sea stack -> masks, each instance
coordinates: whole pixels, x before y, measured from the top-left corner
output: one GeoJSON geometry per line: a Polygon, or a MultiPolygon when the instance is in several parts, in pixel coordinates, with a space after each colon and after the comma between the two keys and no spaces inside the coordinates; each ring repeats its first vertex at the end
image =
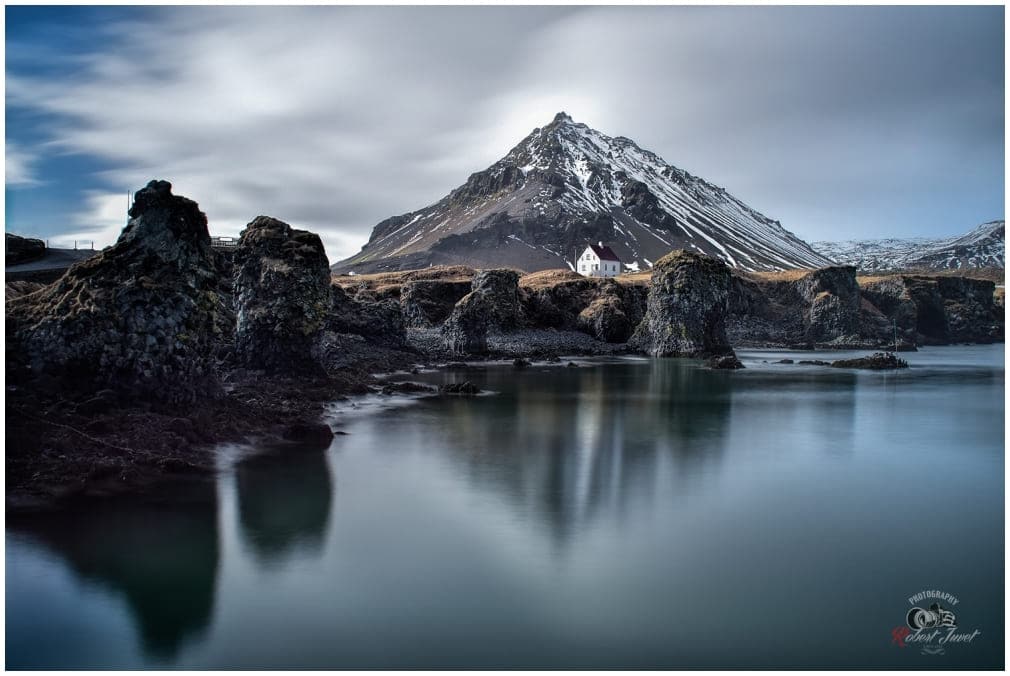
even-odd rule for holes
{"type": "Polygon", "coordinates": [[[303,374],[322,374],[322,369],[313,355],[317,341],[325,327],[332,302],[330,284],[329,263],[320,239],[317,234],[291,228],[287,223],[267,216],[258,216],[242,231],[236,253],[234,287],[236,316],[235,353],[237,361],[244,366],[272,373],[303,374]]]}
{"type": "Polygon", "coordinates": [[[167,181],[152,181],[136,194],[129,221],[115,244],[94,257],[72,266],[61,279],[40,291],[8,304],[8,335],[13,335],[31,373],[69,390],[111,390],[118,398],[134,398],[158,404],[186,405],[219,390],[212,366],[213,343],[222,330],[222,314],[205,215],[194,201],[173,194],[167,181]]]}
{"type": "Polygon", "coordinates": [[[731,280],[731,274],[727,265],[713,258],[684,250],[677,250],[658,260],[653,270],[645,317],[638,326],[630,342],[637,349],[656,357],[693,357],[710,356],[733,353],[726,334],[726,316],[728,312],[731,280]]]}

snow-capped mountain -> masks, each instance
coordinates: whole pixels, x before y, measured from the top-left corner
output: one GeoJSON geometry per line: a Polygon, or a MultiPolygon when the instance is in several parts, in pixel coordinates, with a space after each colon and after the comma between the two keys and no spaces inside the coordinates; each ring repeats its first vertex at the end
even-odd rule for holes
{"type": "Polygon", "coordinates": [[[1005,221],[999,220],[985,223],[961,236],[943,239],[911,238],[811,243],[815,250],[837,262],[856,266],[860,271],[873,272],[904,270],[932,271],[1005,267],[1005,221]]]}
{"type": "Polygon", "coordinates": [[[549,125],[535,130],[492,167],[470,176],[466,183],[435,204],[379,223],[360,253],[333,266],[335,272],[368,272],[425,267],[431,264],[467,264],[477,267],[510,266],[530,271],[570,266],[587,244],[601,242],[611,247],[629,269],[645,269],[672,249],[685,248],[720,258],[730,265],[747,270],[767,270],[820,267],[831,263],[802,240],[720,188],[673,166],[624,137],[610,137],[559,113],[549,125]]]}

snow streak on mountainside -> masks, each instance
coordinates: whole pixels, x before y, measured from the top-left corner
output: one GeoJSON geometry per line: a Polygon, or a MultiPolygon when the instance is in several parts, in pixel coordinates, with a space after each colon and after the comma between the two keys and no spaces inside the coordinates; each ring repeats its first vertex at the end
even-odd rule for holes
{"type": "Polygon", "coordinates": [[[681,248],[698,251],[720,259],[734,267],[755,271],[828,266],[831,262],[782,227],[718,187],[664,162],[661,158],[623,137],[608,137],[560,112],[550,124],[534,131],[502,159],[483,172],[478,172],[436,204],[378,223],[362,252],[333,266],[335,272],[367,272],[425,267],[431,264],[466,264],[478,267],[511,266],[530,271],[570,266],[589,243],[601,242],[610,246],[630,269],[645,269],[671,250],[681,248]]]}
{"type": "Polygon", "coordinates": [[[832,242],[815,242],[811,245],[822,254],[840,263],[855,265],[860,271],[877,272],[901,270],[917,270],[930,271],[989,268],[1005,268],[1005,221],[999,220],[983,224],[962,236],[944,239],[911,238],[832,242]]]}

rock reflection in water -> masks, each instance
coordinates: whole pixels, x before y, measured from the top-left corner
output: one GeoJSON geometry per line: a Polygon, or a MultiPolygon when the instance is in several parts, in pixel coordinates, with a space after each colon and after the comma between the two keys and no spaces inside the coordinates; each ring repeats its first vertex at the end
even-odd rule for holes
{"type": "Polygon", "coordinates": [[[123,596],[135,621],[145,655],[160,660],[172,660],[186,642],[201,635],[210,623],[219,563],[218,503],[215,483],[194,482],[174,488],[170,499],[107,499],[98,504],[89,503],[81,509],[9,520],[8,528],[25,534],[60,555],[77,574],[123,596]]]}
{"type": "Polygon", "coordinates": [[[317,552],[321,550],[331,511],[333,488],[327,456],[325,450],[304,450],[287,448],[274,450],[252,456],[238,463],[235,470],[240,527],[244,538],[261,563],[268,565],[276,564],[295,551],[317,552]]]}

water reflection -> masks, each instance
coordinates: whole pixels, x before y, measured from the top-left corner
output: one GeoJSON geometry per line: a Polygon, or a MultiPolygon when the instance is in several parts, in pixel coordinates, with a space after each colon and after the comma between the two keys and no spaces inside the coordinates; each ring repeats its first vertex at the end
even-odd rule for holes
{"type": "Polygon", "coordinates": [[[237,490],[239,521],[244,539],[262,564],[269,566],[278,564],[295,553],[317,554],[321,551],[330,516],[333,493],[333,486],[326,452],[321,450],[294,450],[288,448],[251,456],[238,463],[235,469],[235,481],[237,490]]]}
{"type": "Polygon", "coordinates": [[[629,501],[653,498],[660,479],[669,478],[684,489],[721,462],[731,406],[731,380],[684,360],[654,360],[631,366],[626,363],[576,369],[553,368],[527,372],[518,378],[507,370],[442,374],[446,380],[470,379],[498,394],[492,397],[446,402],[434,401],[426,405],[453,409],[443,420],[452,429],[437,428],[429,439],[419,442],[430,448],[444,448],[478,488],[485,485],[508,497],[520,512],[534,511],[535,522],[548,525],[552,537],[560,547],[569,542],[572,534],[599,515],[627,516],[629,501]]]}
{"type": "Polygon", "coordinates": [[[8,520],[8,529],[26,533],[62,557],[78,575],[122,595],[129,607],[139,633],[142,650],[151,658],[171,660],[187,641],[201,635],[209,624],[213,608],[219,558],[216,485],[209,482],[195,482],[184,487],[173,487],[171,500],[110,500],[85,505],[66,513],[8,520]]]}
{"type": "Polygon", "coordinates": [[[903,615],[901,595],[933,583],[951,587],[993,642],[958,654],[958,664],[999,664],[1002,632],[1002,583],[1002,368],[872,374],[771,364],[734,373],[712,372],[691,361],[655,360],[580,368],[507,368],[428,374],[430,382],[469,379],[495,395],[461,399],[431,398],[346,421],[349,433],[323,453],[288,448],[242,459],[218,486],[198,483],[183,502],[117,502],[7,525],[26,534],[8,585],[8,615],[22,630],[7,642],[9,659],[22,666],[76,665],[117,666],[118,626],[134,624],[144,653],[121,658],[128,665],[239,667],[685,666],[864,665],[910,666],[882,637],[903,615]],[[40,601],[25,580],[52,575],[34,542],[55,553],[79,577],[96,583],[127,603],[102,606],[78,579],[40,601]],[[93,618],[104,651],[90,652],[22,618],[93,618]],[[775,608],[774,623],[757,623],[722,646],[726,618],[753,608],[775,608]],[[927,539],[895,505],[915,504],[922,495],[944,495],[944,509],[929,514],[927,539]],[[835,626],[828,636],[806,636],[827,606],[868,621],[835,626]],[[777,642],[785,635],[806,637],[784,649],[777,642]],[[341,509],[336,509],[336,471],[341,479],[341,509]]]}

